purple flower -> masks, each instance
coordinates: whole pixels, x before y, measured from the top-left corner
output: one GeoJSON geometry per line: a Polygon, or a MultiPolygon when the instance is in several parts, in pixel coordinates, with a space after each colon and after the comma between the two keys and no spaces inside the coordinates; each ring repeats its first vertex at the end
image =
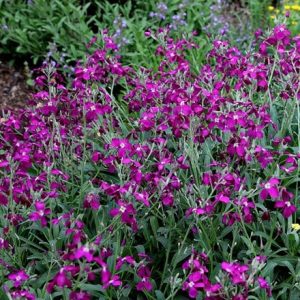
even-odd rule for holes
{"type": "Polygon", "coordinates": [[[206,264],[208,260],[208,256],[204,253],[198,254],[197,252],[193,251],[192,257],[182,265],[182,268],[191,272],[187,280],[183,283],[182,288],[183,290],[187,290],[189,294],[189,297],[193,299],[197,297],[200,291],[205,291],[209,300],[209,296],[217,294],[221,287],[220,283],[215,284],[211,284],[208,277],[208,270],[204,264],[206,264]]]}
{"type": "Polygon", "coordinates": [[[147,192],[144,191],[140,193],[136,192],[135,191],[134,196],[136,200],[143,203],[146,207],[150,207],[149,196],[147,192]]]}
{"type": "Polygon", "coordinates": [[[136,263],[133,257],[131,256],[127,256],[123,257],[119,257],[117,260],[116,267],[115,267],[117,271],[120,270],[123,264],[126,263],[130,265],[134,265],[136,263]]]}
{"type": "Polygon", "coordinates": [[[20,271],[8,275],[8,279],[12,281],[13,281],[14,285],[15,289],[16,288],[20,287],[23,283],[25,281],[29,279],[29,275],[23,270],[20,270],[20,271]]]}
{"type": "Polygon", "coordinates": [[[84,199],[83,207],[86,208],[91,208],[91,209],[96,211],[100,208],[99,197],[98,195],[91,193],[88,193],[84,199]]]}
{"type": "Polygon", "coordinates": [[[229,274],[233,284],[241,284],[241,285],[245,284],[247,276],[247,273],[246,273],[249,269],[250,268],[246,265],[241,265],[237,263],[233,263],[223,262],[221,264],[222,271],[223,270],[229,274]]]}
{"type": "Polygon", "coordinates": [[[83,257],[89,262],[92,262],[93,260],[93,252],[95,252],[91,249],[86,245],[87,246],[82,246],[75,251],[74,256],[77,259],[79,259],[83,257]]]}
{"type": "Polygon", "coordinates": [[[70,294],[70,300],[91,300],[91,295],[86,292],[82,291],[77,292],[73,291],[70,294]]]}
{"type": "Polygon", "coordinates": [[[217,194],[215,198],[217,202],[221,202],[226,204],[229,203],[230,203],[230,198],[227,196],[221,193],[222,194],[217,194]]]}
{"type": "Polygon", "coordinates": [[[34,205],[35,205],[35,207],[36,211],[29,214],[29,216],[30,220],[35,221],[40,221],[43,228],[44,227],[47,225],[47,220],[46,216],[50,214],[51,212],[52,211],[48,208],[46,208],[46,206],[44,202],[40,201],[36,201],[34,205]]]}
{"type": "Polygon", "coordinates": [[[73,273],[78,271],[78,269],[74,268],[71,266],[73,268],[69,269],[67,265],[66,267],[62,267],[60,270],[48,284],[46,289],[48,293],[52,293],[53,290],[55,286],[57,286],[61,288],[68,287],[66,288],[71,288],[72,284],[71,280],[69,279],[67,275],[67,271],[70,270],[72,274],[73,273]]]}
{"type": "Polygon", "coordinates": [[[147,266],[143,265],[142,265],[138,268],[137,273],[138,277],[142,280],[138,282],[136,286],[137,290],[140,291],[146,290],[147,291],[151,291],[153,287],[151,281],[150,283],[150,278],[151,274],[150,270],[147,266]]]}
{"type": "Polygon", "coordinates": [[[199,288],[200,289],[202,289],[206,286],[206,282],[207,280],[206,276],[199,272],[195,272],[191,274],[190,274],[188,278],[188,281],[184,282],[183,286],[183,290],[188,290],[189,296],[189,297],[193,299],[197,297],[199,288]],[[204,283],[203,281],[204,279],[204,283]]]}
{"type": "Polygon", "coordinates": [[[272,295],[272,293],[271,288],[269,284],[264,278],[260,276],[260,277],[257,278],[258,283],[260,287],[260,288],[265,289],[268,297],[271,297],[272,295]]]}
{"type": "Polygon", "coordinates": [[[121,139],[113,138],[111,142],[110,147],[118,150],[118,153],[119,157],[125,157],[127,153],[131,152],[133,150],[132,146],[128,140],[126,139],[121,139]]]}
{"type": "Polygon", "coordinates": [[[129,204],[119,200],[118,202],[119,208],[115,208],[110,210],[110,215],[113,217],[120,215],[121,217],[121,221],[126,224],[130,225],[134,231],[137,231],[137,223],[135,217],[136,211],[133,205],[130,202],[129,204]]]}
{"type": "Polygon", "coordinates": [[[103,284],[103,288],[106,289],[110,286],[118,287],[122,285],[122,281],[120,279],[119,275],[113,275],[108,281],[103,284]]]}
{"type": "Polygon", "coordinates": [[[291,203],[291,201],[294,195],[286,190],[284,187],[281,193],[282,200],[277,200],[275,203],[274,207],[277,208],[281,208],[283,211],[283,216],[286,218],[288,218],[297,211],[297,207],[291,203]]]}
{"type": "Polygon", "coordinates": [[[109,272],[108,267],[106,263],[100,259],[98,259],[98,263],[100,264],[102,268],[101,273],[101,279],[103,286],[104,289],[106,289],[110,286],[112,286],[116,287],[121,286],[122,283],[120,279],[119,275],[112,275],[110,271],[109,272]]]}
{"type": "Polygon", "coordinates": [[[8,241],[0,237],[0,249],[8,249],[9,245],[8,241]]]}
{"type": "Polygon", "coordinates": [[[260,193],[260,196],[262,200],[266,200],[268,196],[269,196],[274,199],[278,198],[279,197],[279,193],[278,184],[280,183],[279,179],[275,178],[271,178],[270,180],[260,186],[264,187],[263,188],[260,193]]]}
{"type": "Polygon", "coordinates": [[[0,193],[0,205],[6,206],[8,203],[8,198],[4,195],[0,193]]]}
{"type": "Polygon", "coordinates": [[[18,299],[35,300],[36,298],[33,294],[26,290],[18,290],[16,291],[12,291],[11,293],[12,299],[18,299]]]}

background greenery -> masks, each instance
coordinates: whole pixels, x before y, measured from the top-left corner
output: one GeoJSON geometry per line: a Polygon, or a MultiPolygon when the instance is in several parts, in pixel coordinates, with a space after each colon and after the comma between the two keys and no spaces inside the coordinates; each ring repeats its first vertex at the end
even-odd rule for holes
{"type": "Polygon", "coordinates": [[[134,1],[101,1],[55,0],[51,1],[39,0],[24,1],[16,0],[12,1],[6,0],[0,0],[0,54],[4,60],[21,62],[26,60],[30,63],[37,64],[48,58],[54,59],[62,65],[67,65],[79,59],[83,58],[86,51],[86,45],[93,36],[99,36],[104,28],[110,28],[109,33],[113,35],[118,29],[118,24],[113,24],[117,17],[126,21],[126,27],[121,29],[120,36],[129,42],[119,51],[133,66],[136,62],[148,64],[147,59],[151,50],[150,40],[144,37],[144,31],[149,28],[154,30],[172,23],[172,17],[179,13],[185,13],[184,19],[187,23],[173,30],[174,37],[183,33],[189,33],[196,29],[200,40],[206,38],[207,34],[218,35],[222,26],[226,25],[227,30],[226,37],[237,44],[247,43],[251,40],[254,29],[261,27],[265,28],[269,23],[265,16],[267,12],[271,12],[268,8],[273,2],[269,0],[233,1],[218,1],[214,0],[188,1],[170,0],[164,1],[168,8],[164,20],[150,17],[150,13],[155,11],[160,1],[151,0],[147,1],[138,0],[134,1]]]}

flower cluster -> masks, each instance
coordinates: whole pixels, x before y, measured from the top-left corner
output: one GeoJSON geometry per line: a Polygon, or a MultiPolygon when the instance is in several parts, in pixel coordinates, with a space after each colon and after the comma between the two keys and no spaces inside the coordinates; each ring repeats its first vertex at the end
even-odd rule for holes
{"type": "Polygon", "coordinates": [[[300,1],[298,0],[294,0],[292,1],[288,0],[284,0],[280,6],[276,7],[272,5],[268,7],[268,12],[269,10],[270,17],[272,20],[280,18],[283,16],[287,17],[286,22],[291,31],[296,34],[299,34],[300,11],[300,1]]]}
{"type": "Polygon", "coordinates": [[[115,32],[113,36],[112,37],[115,43],[117,44],[118,48],[120,48],[124,46],[125,45],[129,44],[129,40],[126,38],[124,34],[124,30],[127,28],[127,24],[126,19],[119,16],[114,19],[113,24],[115,32]]]}
{"type": "Polygon", "coordinates": [[[242,300],[247,300],[249,295],[249,290],[254,287],[257,286],[265,290],[268,297],[272,296],[270,285],[262,276],[258,276],[258,274],[265,261],[265,257],[257,257],[248,265],[242,265],[236,262],[230,263],[225,261],[221,263],[221,271],[217,278],[218,282],[214,284],[210,283],[208,271],[206,266],[208,262],[208,256],[204,253],[200,253],[194,252],[190,259],[183,263],[182,268],[190,273],[183,285],[183,290],[187,290],[191,299],[197,298],[197,297],[203,290],[207,300],[231,299],[242,300]],[[228,285],[228,280],[230,281],[230,285],[228,285]]]}
{"type": "Polygon", "coordinates": [[[168,8],[166,4],[162,2],[159,2],[156,6],[156,11],[154,12],[150,12],[149,16],[152,18],[160,19],[161,20],[165,20],[167,12],[168,12],[168,8]]]}
{"type": "Polygon", "coordinates": [[[156,6],[156,7],[155,11],[150,12],[149,16],[159,21],[167,20],[169,23],[169,28],[175,30],[176,30],[181,27],[186,26],[187,26],[186,17],[186,9],[189,4],[189,0],[185,0],[180,3],[176,9],[176,11],[171,17],[169,21],[168,15],[168,11],[169,9],[166,3],[162,2],[159,2],[156,6]]]}
{"type": "Polygon", "coordinates": [[[192,39],[175,40],[160,30],[155,54],[160,60],[158,68],[136,70],[123,64],[117,52],[118,46],[113,37],[103,36],[104,47],[95,51],[85,62],[76,65],[71,85],[51,66],[43,71],[35,80],[40,90],[31,97],[29,107],[18,112],[4,111],[0,121],[0,198],[1,220],[0,241],[1,261],[7,294],[14,299],[35,299],[37,289],[64,299],[90,299],[104,297],[115,299],[124,297],[153,299],[158,292],[174,296],[182,291],[194,299],[203,292],[206,299],[246,299],[250,296],[272,297],[269,282],[261,273],[266,261],[263,255],[269,255],[277,245],[269,242],[273,237],[278,221],[282,222],[296,214],[298,196],[290,176],[297,176],[299,157],[297,139],[289,135],[289,129],[295,130],[298,125],[294,120],[300,95],[299,74],[300,39],[292,37],[285,25],[277,25],[267,38],[261,38],[256,51],[244,54],[224,40],[215,40],[204,64],[196,71],[189,59],[199,47],[192,39]],[[228,250],[229,240],[236,238],[240,241],[228,250]],[[220,256],[230,251],[230,256],[224,262],[220,256]],[[177,278],[176,285],[172,286],[169,278],[177,278]],[[179,266],[191,254],[190,260],[179,266]]]}

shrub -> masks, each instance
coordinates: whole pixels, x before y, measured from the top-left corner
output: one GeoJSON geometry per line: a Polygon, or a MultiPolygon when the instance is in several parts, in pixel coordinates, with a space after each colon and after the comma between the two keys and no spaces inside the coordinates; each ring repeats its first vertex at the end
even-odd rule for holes
{"type": "Polygon", "coordinates": [[[62,0],[48,1],[39,0],[35,1],[0,1],[1,28],[0,29],[1,53],[14,59],[20,55],[27,60],[32,56],[34,64],[42,62],[46,57],[56,60],[59,64],[66,65],[83,58],[86,51],[86,44],[94,35],[98,36],[105,28],[109,28],[117,44],[121,43],[123,47],[130,43],[131,53],[130,61],[136,55],[146,50],[143,32],[149,27],[155,30],[159,26],[169,23],[173,26],[174,32],[183,26],[187,31],[191,31],[190,27],[195,26],[199,28],[199,23],[196,18],[200,5],[207,14],[209,10],[208,4],[203,3],[190,5],[171,2],[166,13],[164,23],[160,18],[150,17],[150,10],[156,10],[155,2],[149,2],[145,11],[145,1],[137,1],[132,4],[131,0],[124,4],[112,4],[108,1],[80,1],[76,0],[68,1],[62,0]],[[189,21],[189,26],[186,21],[189,21]]]}
{"type": "Polygon", "coordinates": [[[157,71],[141,67],[138,71],[121,63],[117,46],[109,36],[104,36],[104,48],[96,50],[83,64],[76,65],[72,88],[67,88],[63,77],[50,64],[35,81],[42,89],[32,97],[30,107],[17,113],[7,111],[0,120],[0,190],[1,228],[0,243],[3,293],[14,299],[178,299],[194,298],[203,299],[265,299],[284,297],[299,298],[297,286],[299,240],[297,220],[299,169],[299,38],[292,39],[285,25],[279,25],[264,39],[256,31],[257,49],[245,54],[225,41],[214,40],[205,65],[196,66],[198,46],[192,39],[171,39],[167,30],[144,33],[160,42],[154,55],[161,59],[157,71]]]}
{"type": "Polygon", "coordinates": [[[34,63],[36,63],[44,58],[50,49],[51,44],[57,45],[60,51],[64,51],[68,54],[68,58],[78,59],[82,57],[86,49],[84,45],[93,35],[91,28],[91,24],[96,17],[91,17],[87,21],[87,11],[89,4],[82,6],[78,5],[78,0],[66,1],[62,0],[48,1],[38,0],[36,1],[14,1],[12,6],[11,1],[1,1],[0,5],[2,28],[0,36],[2,46],[1,53],[8,54],[15,56],[17,52],[24,56],[33,56],[34,63]]]}
{"type": "Polygon", "coordinates": [[[181,0],[183,1],[169,0],[164,2],[150,1],[80,1],[76,0],[68,1],[64,0],[46,1],[42,0],[30,1],[8,1],[2,0],[0,4],[0,40],[1,46],[0,53],[8,59],[26,60],[40,65],[43,60],[54,60],[68,72],[70,66],[79,59],[83,59],[87,50],[86,45],[93,36],[100,37],[103,30],[108,28],[110,33],[117,44],[121,46],[119,50],[124,62],[136,65],[143,63],[144,66],[150,67],[146,58],[151,56],[154,46],[151,40],[145,39],[143,32],[148,29],[155,31],[160,27],[171,27],[170,37],[177,38],[183,33],[190,33],[196,30],[199,35],[199,41],[206,39],[206,35],[210,34],[214,37],[220,33],[241,46],[242,42],[244,48],[248,48],[252,30],[258,26],[262,26],[261,15],[266,5],[266,1],[258,1],[246,3],[243,9],[236,11],[233,5],[225,1],[204,0],[200,1],[181,0]],[[224,31],[224,24],[232,24],[226,26],[224,31]]]}

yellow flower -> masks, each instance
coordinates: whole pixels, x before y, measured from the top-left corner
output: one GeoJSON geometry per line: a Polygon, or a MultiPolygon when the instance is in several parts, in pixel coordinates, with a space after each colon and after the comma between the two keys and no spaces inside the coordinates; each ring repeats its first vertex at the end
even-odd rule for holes
{"type": "Polygon", "coordinates": [[[275,19],[275,15],[271,15],[270,17],[271,19],[275,19]]]}
{"type": "Polygon", "coordinates": [[[294,229],[296,231],[300,230],[300,224],[296,223],[291,225],[292,229],[294,229]]]}
{"type": "Polygon", "coordinates": [[[274,7],[273,6],[269,6],[268,9],[269,11],[273,11],[274,9],[274,7]]]}
{"type": "Polygon", "coordinates": [[[286,10],[290,10],[291,8],[291,6],[289,5],[285,5],[284,8],[286,10]]]}
{"type": "Polygon", "coordinates": [[[293,10],[300,11],[300,5],[294,5],[290,8],[293,10]]]}

